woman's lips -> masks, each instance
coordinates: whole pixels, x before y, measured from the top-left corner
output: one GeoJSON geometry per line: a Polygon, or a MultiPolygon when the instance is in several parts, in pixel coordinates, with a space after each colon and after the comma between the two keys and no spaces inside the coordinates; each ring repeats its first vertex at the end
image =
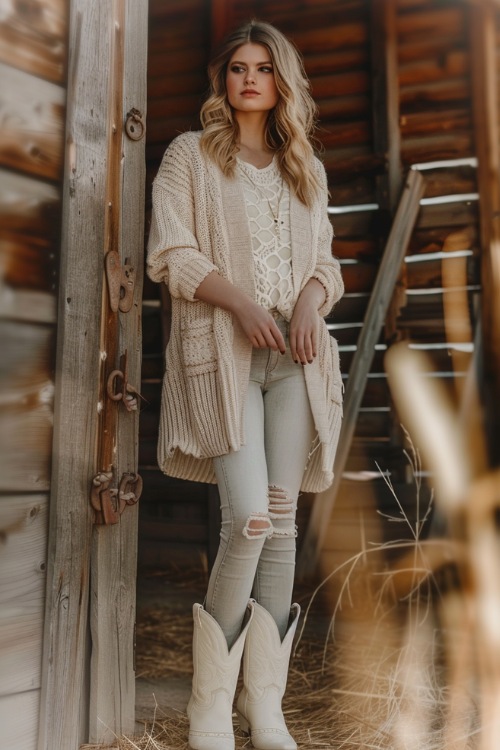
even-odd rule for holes
{"type": "Polygon", "coordinates": [[[259,96],[259,92],[252,90],[245,90],[242,92],[242,96],[250,97],[259,96]]]}

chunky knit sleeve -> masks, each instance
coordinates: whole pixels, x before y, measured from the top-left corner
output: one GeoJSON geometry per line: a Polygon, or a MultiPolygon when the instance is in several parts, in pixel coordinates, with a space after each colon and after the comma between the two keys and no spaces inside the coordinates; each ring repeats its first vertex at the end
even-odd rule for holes
{"type": "Polygon", "coordinates": [[[327,214],[328,202],[328,192],[327,179],[324,167],[320,161],[316,159],[316,169],[322,185],[321,206],[321,221],[318,240],[318,249],[317,262],[312,277],[317,279],[323,286],[325,290],[325,301],[319,311],[321,316],[326,316],[342,296],[344,292],[344,287],[339,262],[332,254],[333,228],[327,214]]]}
{"type": "Polygon", "coordinates": [[[153,184],[152,201],[153,205],[147,257],[147,272],[152,280],[166,283],[173,297],[182,297],[193,302],[196,289],[209,273],[218,268],[200,250],[196,236],[195,221],[194,189],[191,163],[192,155],[182,136],[181,136],[172,142],[165,154],[153,184]]]}

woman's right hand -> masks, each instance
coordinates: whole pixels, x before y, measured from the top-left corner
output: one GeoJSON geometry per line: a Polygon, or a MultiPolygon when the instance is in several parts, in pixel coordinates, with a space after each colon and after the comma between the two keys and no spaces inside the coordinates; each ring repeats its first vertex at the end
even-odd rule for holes
{"type": "Polygon", "coordinates": [[[268,348],[280,351],[283,355],[286,350],[284,338],[273,317],[267,310],[248,298],[247,298],[233,308],[233,313],[237,318],[240,325],[248,339],[254,348],[268,348]]]}
{"type": "Polygon", "coordinates": [[[230,311],[237,319],[252,346],[256,348],[269,348],[280,351],[283,355],[286,350],[285,342],[283,336],[271,314],[251,299],[243,292],[226,279],[219,275],[216,271],[212,271],[205,278],[198,287],[195,294],[195,298],[230,311]]]}

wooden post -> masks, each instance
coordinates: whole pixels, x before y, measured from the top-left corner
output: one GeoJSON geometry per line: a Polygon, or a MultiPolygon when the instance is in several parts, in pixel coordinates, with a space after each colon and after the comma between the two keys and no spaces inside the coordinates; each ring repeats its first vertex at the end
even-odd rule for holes
{"type": "Polygon", "coordinates": [[[469,3],[472,84],[475,144],[478,161],[478,179],[480,222],[482,301],[481,310],[483,341],[483,394],[490,461],[494,465],[500,465],[500,443],[498,439],[500,428],[500,181],[500,136],[498,110],[499,105],[496,38],[497,28],[498,4],[484,0],[469,3]]]}
{"type": "MultiPolygon", "coordinates": [[[[125,508],[118,524],[94,526],[91,563],[91,623],[92,645],[90,692],[89,737],[90,742],[111,743],[116,735],[133,733],[135,728],[135,687],[134,654],[138,520],[138,505],[125,508]]],[[[120,133],[120,137],[112,151],[117,159],[116,169],[121,189],[114,199],[119,201],[120,223],[115,229],[122,265],[127,258],[135,270],[134,305],[128,313],[118,313],[120,332],[115,341],[108,341],[117,358],[126,350],[128,355],[129,382],[138,388],[140,382],[141,346],[141,300],[143,265],[145,166],[144,152],[145,136],[136,142],[126,136],[123,128],[127,112],[136,109],[146,118],[147,0],[113,0],[113,17],[116,37],[114,59],[116,85],[110,88],[110,112],[116,112],[108,131],[120,133]]],[[[114,467],[117,480],[126,472],[137,472],[139,411],[129,413],[120,404],[112,437],[115,454],[114,467]]],[[[114,183],[111,189],[114,193],[117,187],[114,183]]]]}
{"type": "MultiPolygon", "coordinates": [[[[375,154],[382,155],[385,160],[385,172],[376,177],[376,201],[379,207],[377,224],[381,249],[385,244],[401,192],[403,177],[401,161],[401,146],[398,67],[397,53],[398,49],[397,30],[397,0],[371,0],[371,63],[373,146],[375,154]]],[[[403,264],[398,279],[385,321],[385,337],[392,341],[397,335],[397,319],[400,309],[404,305],[406,288],[405,269],[403,264]]]]}
{"type": "Polygon", "coordinates": [[[67,116],[66,125],[66,161],[63,191],[63,213],[59,297],[52,480],[51,485],[46,608],[39,739],[39,750],[76,749],[87,740],[89,643],[88,632],[89,572],[93,515],[88,499],[89,487],[95,467],[99,358],[99,313],[103,272],[105,163],[107,150],[106,119],[107,76],[100,73],[96,58],[107,59],[109,46],[108,14],[105,6],[85,0],[73,0],[70,6],[67,116]]]}
{"type": "Polygon", "coordinates": [[[394,287],[419,211],[419,202],[423,193],[424,185],[420,172],[410,171],[382,259],[365,316],[356,351],[350,367],[344,405],[344,415],[334,467],[334,480],[331,487],[316,496],[302,548],[298,566],[298,574],[303,577],[310,575],[314,572],[328,529],[329,520],[349,452],[366,383],[366,379],[372,363],[375,345],[380,335],[387,309],[394,287]]]}
{"type": "Polygon", "coordinates": [[[384,156],[387,170],[376,178],[376,193],[380,211],[386,214],[388,230],[399,199],[403,180],[401,161],[401,138],[399,124],[399,95],[396,22],[397,6],[396,0],[371,0],[371,74],[373,145],[375,154],[384,156]]]}
{"type": "MultiPolygon", "coordinates": [[[[67,152],[63,196],[63,229],[61,258],[52,483],[51,487],[47,601],[45,626],[39,750],[75,750],[90,738],[108,738],[133,728],[134,711],[133,637],[135,612],[137,509],[127,508],[117,525],[94,528],[90,497],[92,478],[100,470],[98,429],[101,397],[99,377],[103,363],[128,351],[130,383],[139,384],[140,360],[140,310],[143,240],[144,178],[144,139],[128,142],[122,135],[126,112],[135,107],[145,118],[147,27],[147,0],[113,0],[113,4],[91,0],[72,0],[70,7],[68,93],[66,133],[67,152]],[[109,347],[100,332],[104,271],[104,250],[111,244],[121,250],[121,263],[128,257],[137,274],[132,311],[119,316],[119,340],[109,347]],[[114,109],[109,97],[113,38],[120,37],[122,90],[114,109]],[[120,140],[116,161],[120,164],[107,188],[111,139],[120,140]],[[113,222],[109,220],[108,195],[112,195],[113,222]],[[92,642],[89,637],[89,596],[92,626],[92,642]]],[[[116,412],[109,439],[114,451],[115,479],[137,467],[137,414],[116,412]]],[[[102,327],[111,323],[103,312],[102,327]]]]}

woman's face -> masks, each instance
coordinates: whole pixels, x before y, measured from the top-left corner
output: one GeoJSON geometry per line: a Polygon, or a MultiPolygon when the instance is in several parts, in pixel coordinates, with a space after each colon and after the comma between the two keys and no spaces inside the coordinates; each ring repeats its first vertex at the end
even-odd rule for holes
{"type": "Polygon", "coordinates": [[[244,113],[269,111],[275,107],[279,98],[279,93],[276,85],[272,60],[269,52],[265,46],[252,43],[245,43],[236,50],[230,59],[227,70],[226,79],[227,94],[229,103],[235,111],[244,113]]]}

